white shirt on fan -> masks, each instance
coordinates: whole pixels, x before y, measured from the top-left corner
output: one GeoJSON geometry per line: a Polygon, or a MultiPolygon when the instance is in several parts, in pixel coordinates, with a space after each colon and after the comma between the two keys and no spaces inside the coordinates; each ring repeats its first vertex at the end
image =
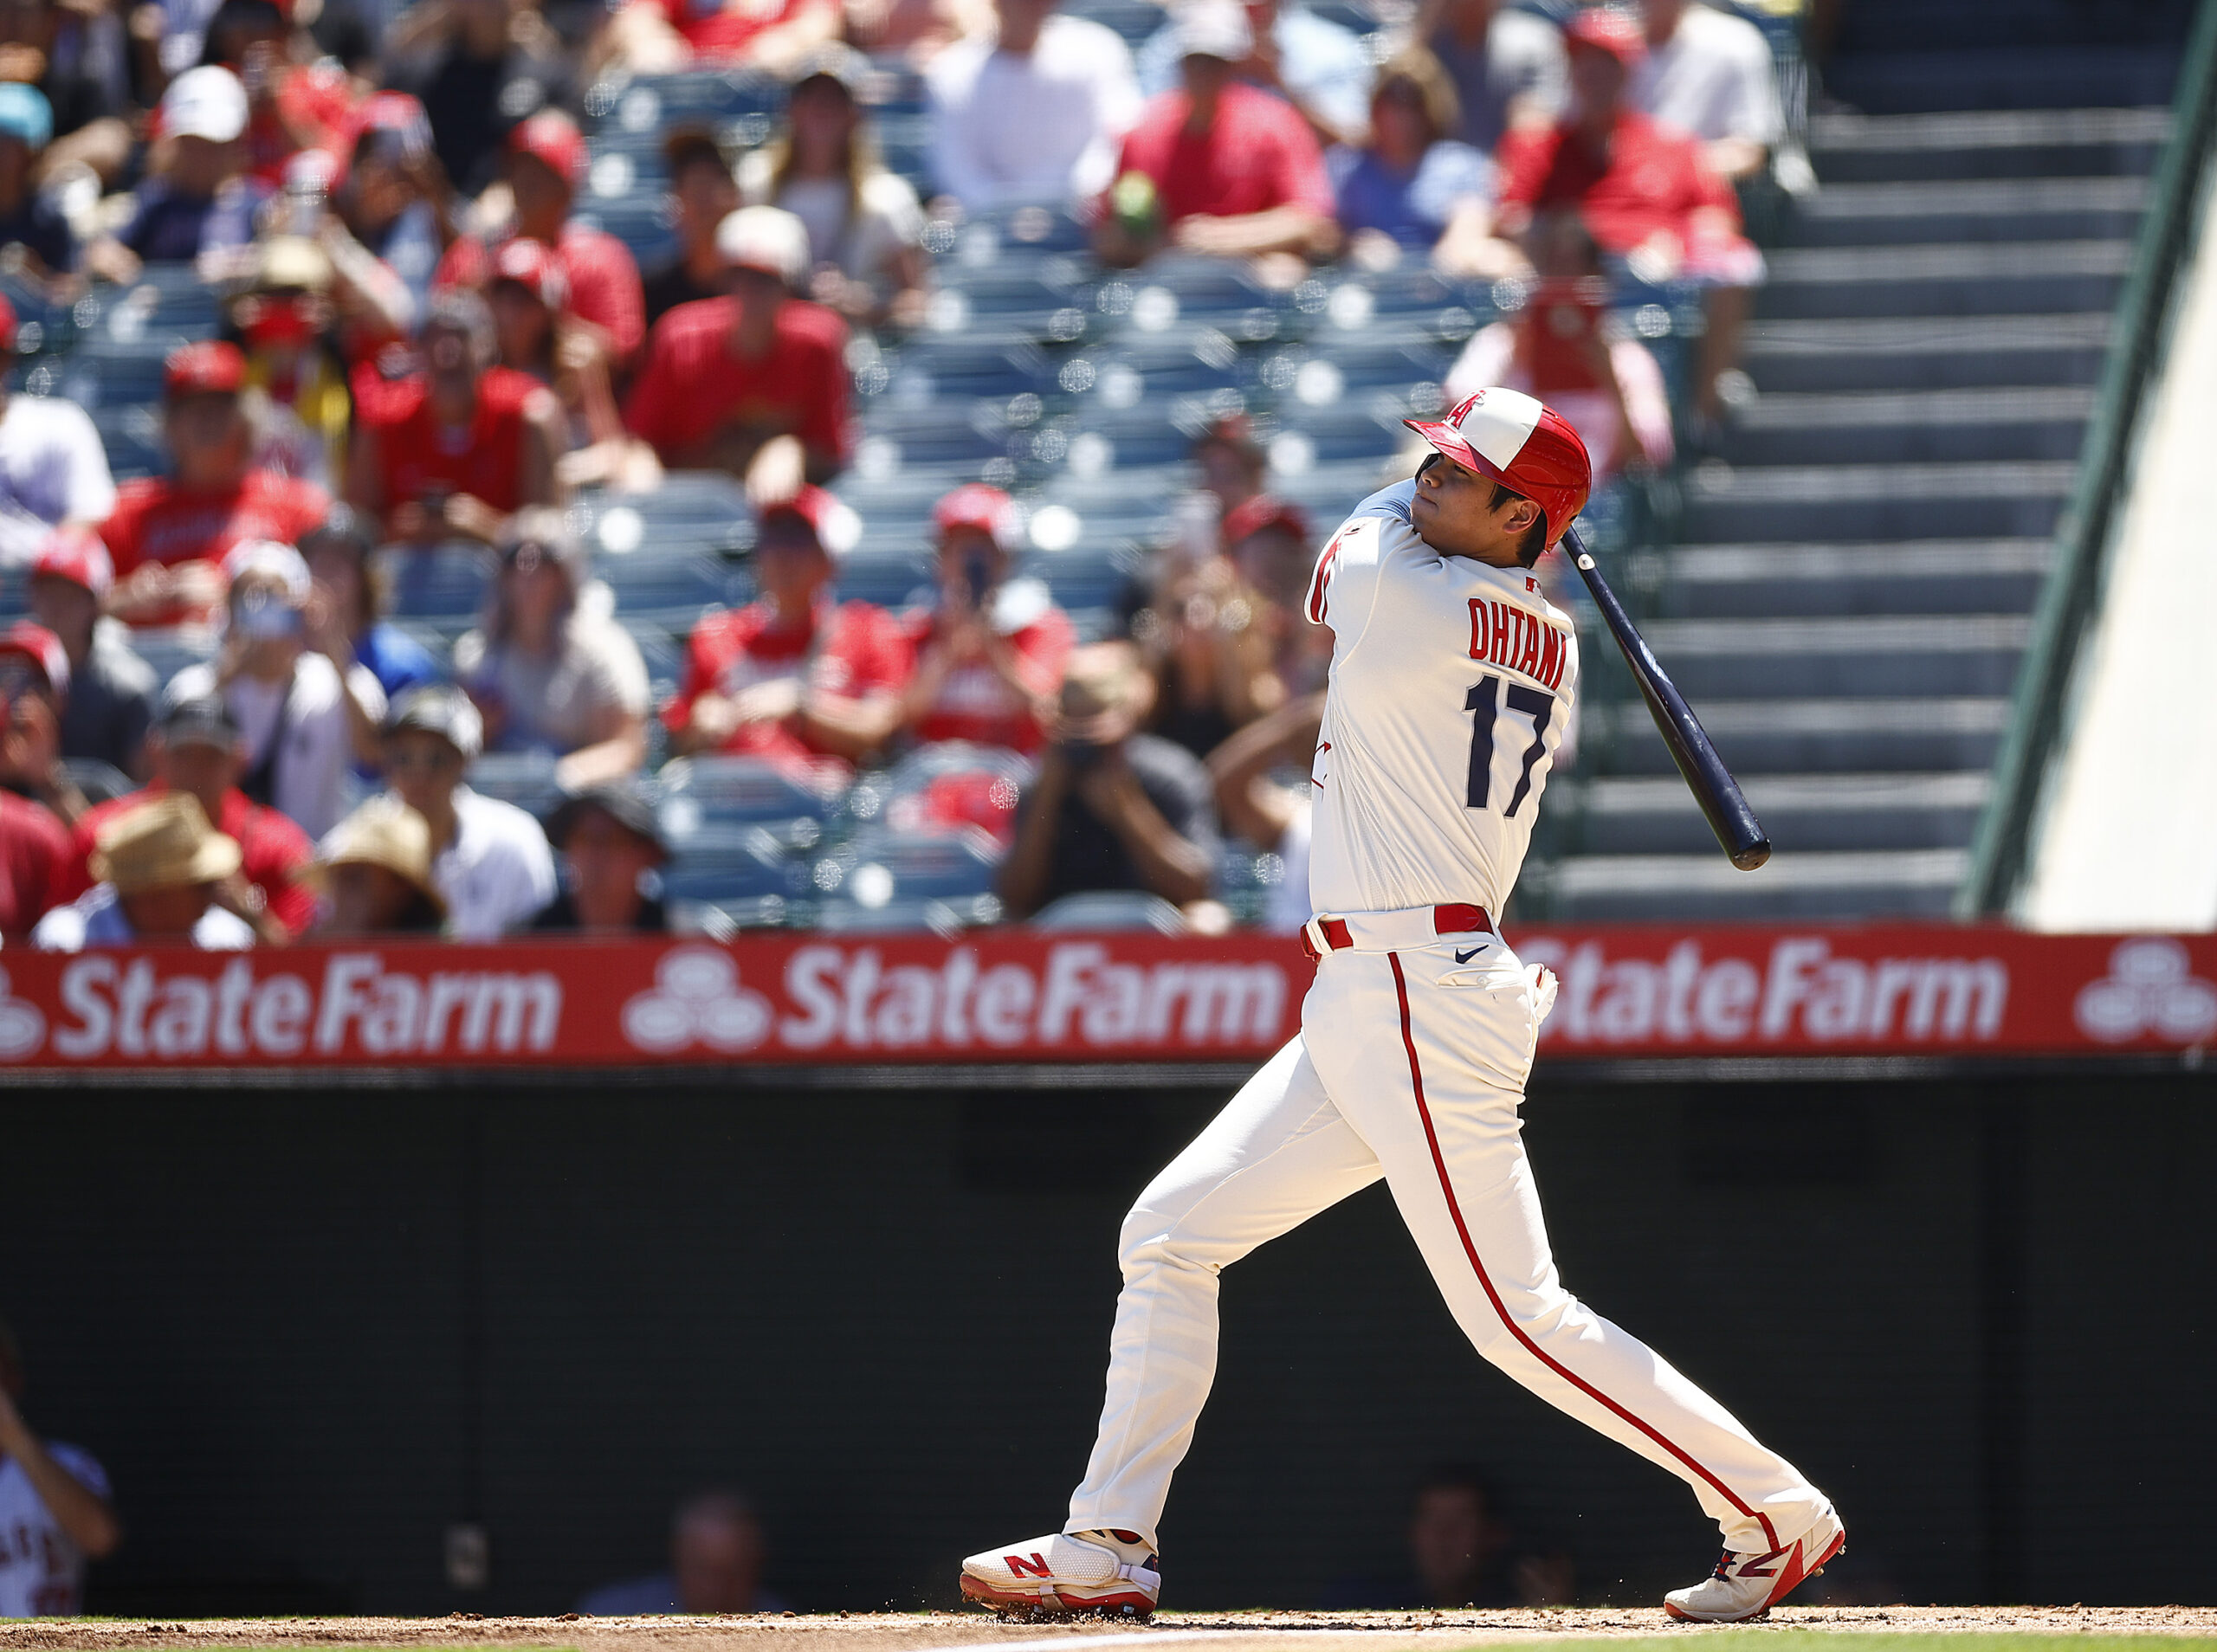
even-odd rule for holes
{"type": "Polygon", "coordinates": [[[0,419],[0,566],[15,567],[31,562],[52,528],[65,521],[100,523],[114,511],[118,497],[103,445],[88,416],[75,403],[59,398],[11,393],[0,419]]]}
{"type": "MultiPolygon", "coordinates": [[[[23,1468],[12,1456],[0,1457],[0,1618],[78,1615],[82,1610],[82,1585],[86,1558],[49,1511],[23,1468]]],[[[61,1468],[105,1501],[111,1497],[108,1479],[98,1462],[81,1448],[47,1441],[46,1451],[61,1468]]]]}
{"type": "Polygon", "coordinates": [[[1739,138],[1771,147],[1783,136],[1784,120],[1770,47],[1755,24],[1697,3],[1687,5],[1670,40],[1660,47],[1651,47],[1630,79],[1627,94],[1633,106],[1659,123],[1704,140],[1739,138]]]}
{"type": "Polygon", "coordinates": [[[957,42],[935,58],[925,74],[932,117],[934,173],[940,187],[973,210],[1031,203],[1047,204],[1089,200],[1109,184],[1121,139],[1137,120],[1142,102],[1129,49],[1115,32],[1089,19],[1057,13],[1044,21],[1034,51],[1026,57],[1002,52],[992,38],[974,37],[957,42]]]}
{"type": "MultiPolygon", "coordinates": [[[[270,803],[313,837],[320,837],[347,812],[352,790],[352,737],[338,668],[323,655],[303,653],[290,682],[271,682],[241,674],[220,692],[245,742],[247,773],[256,771],[273,739],[283,737],[273,778],[270,803]]],[[[217,668],[210,663],[187,667],[173,678],[165,696],[168,702],[217,694],[217,668]]],[[[351,666],[347,680],[374,720],[382,718],[386,705],[381,687],[365,666],[351,666]]]]}
{"type": "Polygon", "coordinates": [[[1578,687],[1578,652],[1572,619],[1550,603],[1530,572],[1444,555],[1419,539],[1408,513],[1415,484],[1405,481],[1366,499],[1325,547],[1310,584],[1307,616],[1334,629],[1334,654],[1317,758],[1309,877],[1313,910],[1324,914],[1372,913],[1463,902],[1480,904],[1498,921],[1520,869],[1578,687]]]}

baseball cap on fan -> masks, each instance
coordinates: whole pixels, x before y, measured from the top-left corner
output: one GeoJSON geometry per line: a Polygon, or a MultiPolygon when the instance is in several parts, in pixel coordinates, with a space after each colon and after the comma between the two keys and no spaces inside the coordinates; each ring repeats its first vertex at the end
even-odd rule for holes
{"type": "Polygon", "coordinates": [[[1610,6],[1596,6],[1580,10],[1562,28],[1566,44],[1572,48],[1581,47],[1600,50],[1616,58],[1628,70],[1639,65],[1646,55],[1646,42],[1640,23],[1626,12],[1610,6]]]}
{"type": "Polygon", "coordinates": [[[751,270],[779,277],[797,292],[808,278],[810,251],[806,228],[799,217],[780,208],[759,205],[741,208],[721,219],[714,237],[718,254],[729,268],[751,270]]]}
{"type": "Polygon", "coordinates": [[[96,597],[106,597],[113,585],[113,560],[103,541],[91,529],[73,526],[57,529],[42,542],[29,571],[32,578],[43,576],[61,578],[81,586],[96,597]]]}
{"type": "Polygon", "coordinates": [[[566,277],[553,251],[539,242],[519,236],[502,243],[494,255],[490,284],[507,282],[522,287],[546,308],[559,311],[565,307],[568,300],[566,277]]]}
{"type": "Polygon", "coordinates": [[[217,144],[233,142],[246,130],[249,116],[248,96],[238,77],[224,68],[211,65],[190,68],[171,83],[157,111],[160,131],[164,136],[200,138],[217,144]]]}
{"type": "Polygon", "coordinates": [[[35,87],[18,82],[0,83],[0,136],[14,137],[35,152],[44,149],[51,138],[53,126],[51,106],[44,94],[35,87]]]}
{"type": "Polygon", "coordinates": [[[793,497],[764,506],[759,514],[763,528],[779,518],[795,519],[805,525],[818,545],[835,563],[850,552],[859,541],[863,526],[861,517],[844,501],[823,488],[805,485],[793,497]]]}
{"type": "Polygon", "coordinates": [[[1554,545],[1588,500],[1592,483],[1591,459],[1575,430],[1561,415],[1528,394],[1498,386],[1477,391],[1438,422],[1405,420],[1404,423],[1447,458],[1539,505],[1547,522],[1545,544],[1554,545]]]}
{"type": "Polygon", "coordinates": [[[1230,0],[1197,0],[1184,10],[1174,25],[1179,57],[1206,56],[1234,63],[1244,61],[1254,52],[1253,36],[1244,7],[1230,0]]]}
{"type": "Polygon", "coordinates": [[[58,700],[67,698],[70,678],[67,653],[56,635],[29,620],[18,620],[0,629],[0,658],[16,657],[28,661],[58,700]]]}
{"type": "Polygon", "coordinates": [[[242,387],[245,376],[245,358],[236,345],[223,340],[207,340],[184,345],[171,352],[165,361],[164,382],[165,397],[172,401],[197,393],[236,395],[242,387]]]}
{"type": "Polygon", "coordinates": [[[570,116],[558,109],[544,109],[518,125],[510,134],[508,147],[512,154],[532,156],[549,167],[574,190],[585,182],[588,165],[587,145],[578,127],[570,116]]]}
{"type": "Polygon", "coordinates": [[[961,485],[942,497],[934,507],[934,522],[941,537],[956,528],[967,527],[984,532],[1004,551],[1014,551],[1020,544],[1022,521],[1009,494],[984,482],[961,485]]]}

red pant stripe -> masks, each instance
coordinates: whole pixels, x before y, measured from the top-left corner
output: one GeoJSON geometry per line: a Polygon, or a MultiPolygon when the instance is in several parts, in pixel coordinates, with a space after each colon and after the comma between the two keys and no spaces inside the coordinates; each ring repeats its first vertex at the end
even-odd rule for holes
{"type": "Polygon", "coordinates": [[[1482,1263],[1459,1208],[1425,1096],[1419,1057],[1414,1041],[1406,981],[1397,953],[1386,954],[1395,980],[1404,1043],[1407,1053],[1414,1098],[1447,1207],[1470,1263],[1501,1322],[1535,1358],[1602,1405],[1643,1432],[1710,1485],[1742,1514],[1758,1520],[1773,1550],[1781,1548],[1768,1518],[1750,1507],[1710,1470],[1643,1419],[1606,1395],[1543,1351],[1508,1311],[1482,1263]]]}

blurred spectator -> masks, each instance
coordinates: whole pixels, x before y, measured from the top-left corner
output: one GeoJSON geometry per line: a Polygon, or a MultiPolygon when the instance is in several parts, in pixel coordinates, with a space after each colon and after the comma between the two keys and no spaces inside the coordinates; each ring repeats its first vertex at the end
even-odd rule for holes
{"type": "Polygon", "coordinates": [[[1304,119],[1280,97],[1236,80],[1235,69],[1254,49],[1245,10],[1231,0],[1193,0],[1174,24],[1184,86],[1150,100],[1122,145],[1116,176],[1096,223],[1096,249],[1111,264],[1136,264],[1161,244],[1193,253],[1227,257],[1328,256],[1337,244],[1334,199],[1315,139],[1304,119]]]}
{"type": "Polygon", "coordinates": [[[240,869],[240,847],[210,826],[198,802],[188,794],[167,793],[139,799],[107,821],[90,859],[94,884],[80,900],[48,913],[33,932],[33,944],[42,950],[69,952],[141,941],[185,941],[204,951],[243,951],[255,945],[255,930],[217,902],[221,886],[240,869]]]}
{"type": "Polygon", "coordinates": [[[689,639],[684,683],[663,713],[674,753],[709,752],[758,757],[790,767],[857,761],[881,743],[893,726],[908,667],[908,642],[890,615],[868,603],[833,601],[837,559],[851,548],[861,526],[850,509],[827,494],[811,487],[762,513],[753,560],[757,600],[740,609],[704,614],[689,639]]]}
{"type": "Polygon", "coordinates": [[[1548,19],[1502,0],[1429,0],[1420,14],[1415,34],[1443,63],[1455,85],[1460,116],[1459,139],[1490,156],[1510,129],[1551,121],[1561,111],[1567,91],[1565,55],[1561,35],[1548,19]]]}
{"type": "Polygon", "coordinates": [[[1009,578],[1020,531],[1016,509],[1005,493],[973,483],[948,494],[936,507],[938,594],[934,607],[913,611],[903,622],[915,664],[899,699],[898,721],[921,741],[961,740],[1031,753],[1042,746],[1076,635],[1070,621],[1037,578],[1009,578]]]}
{"type": "Polygon", "coordinates": [[[1444,268],[1466,275],[1508,274],[1514,262],[1503,261],[1491,237],[1492,166],[1482,152],[1452,138],[1459,120],[1453,87],[1438,59],[1420,47],[1411,47],[1382,67],[1373,97],[1367,140],[1361,148],[1335,150],[1327,158],[1335,178],[1339,222],[1356,262],[1390,268],[1402,250],[1432,255],[1444,268]]]}
{"type": "Polygon", "coordinates": [[[1195,440],[1191,455],[1200,468],[1203,489],[1215,498],[1219,519],[1264,490],[1268,470],[1268,454],[1256,437],[1251,420],[1242,413],[1212,422],[1195,440]]]}
{"type": "Polygon", "coordinates": [[[459,689],[440,684],[414,690],[392,707],[385,726],[385,766],[393,795],[423,818],[430,831],[433,882],[447,907],[449,934],[465,941],[489,941],[524,924],[553,898],[557,887],[552,856],[543,829],[527,812],[507,802],[481,796],[462,784],[464,772],[482,750],[482,720],[475,707],[459,689]]]}
{"type": "Polygon", "coordinates": [[[650,448],[629,436],[621,422],[604,352],[570,308],[566,281],[553,252],[540,242],[520,238],[503,242],[495,252],[488,295],[502,366],[522,372],[553,390],[564,409],[567,448],[557,462],[558,477],[571,487],[612,481],[634,490],[651,486],[661,473],[650,448]]]}
{"type": "Polygon", "coordinates": [[[1279,668],[1282,650],[1295,666],[1290,643],[1317,629],[1300,624],[1298,606],[1309,565],[1307,519],[1296,506],[1259,494],[1226,514],[1221,531],[1226,553],[1210,557],[1165,580],[1132,627],[1157,684],[1153,731],[1203,758],[1241,726],[1282,705],[1289,691],[1279,668]]]}
{"type": "MultiPolygon", "coordinates": [[[[1369,122],[1374,60],[1361,36],[1314,13],[1300,0],[1242,0],[1254,47],[1235,68],[1241,81],[1278,94],[1302,113],[1322,145],[1360,144],[1369,122]]],[[[1180,86],[1182,44],[1175,18],[1159,28],[1137,51],[1136,66],[1142,93],[1152,99],[1180,86]]]]}
{"type": "Polygon", "coordinates": [[[0,633],[0,699],[5,699],[7,723],[0,733],[0,937],[23,938],[47,912],[68,894],[69,834],[55,810],[22,793],[40,791],[39,777],[52,774],[55,760],[44,727],[53,720],[43,675],[47,668],[67,671],[58,661],[59,646],[38,629],[19,622],[0,633]],[[38,663],[33,649],[48,655],[48,666],[38,663]]]}
{"type": "Polygon", "coordinates": [[[255,540],[233,549],[223,564],[229,583],[223,649],[217,662],[185,667],[167,690],[172,700],[219,695],[243,736],[247,766],[236,784],[250,800],[275,808],[313,837],[327,831],[346,810],[349,764],[357,752],[366,760],[377,754],[385,699],[374,674],[353,661],[352,642],[336,623],[328,604],[314,599],[307,565],[291,545],[255,540]]]}
{"type": "Polygon", "coordinates": [[[1785,131],[1772,51],[1755,23],[1695,0],[1641,0],[1646,54],[1632,75],[1627,100],[1658,124],[1701,139],[1710,170],[1734,184],[1760,173],[1785,131]]]}
{"type": "Polygon", "coordinates": [[[171,82],[158,112],[161,133],[150,152],[147,173],[136,189],[130,214],[113,232],[97,238],[85,249],[84,264],[94,274],[124,285],[134,281],[145,262],[179,262],[245,247],[255,239],[256,214],[270,190],[246,176],[249,98],[237,76],[220,66],[190,68],[171,82]]]}
{"type": "Polygon", "coordinates": [[[1332,1609],[1433,1607],[1533,1608],[1571,1604],[1574,1597],[1573,1566],[1567,1554],[1534,1554],[1520,1548],[1511,1530],[1501,1518],[1485,1481],[1474,1468],[1450,1465],[1432,1471],[1416,1488],[1407,1532],[1410,1567],[1396,1576],[1341,1579],[1328,1590],[1324,1604],[1332,1609]]]}
{"type": "Polygon", "coordinates": [[[71,686],[65,648],[53,633],[29,621],[17,620],[0,629],[0,788],[41,805],[66,826],[83,815],[87,803],[63,764],[61,740],[61,710],[71,686]]]}
{"type": "Polygon", "coordinates": [[[475,293],[444,290],[435,294],[419,334],[420,369],[394,380],[364,372],[355,376],[356,414],[347,471],[347,502],[394,540],[422,544],[460,538],[493,543],[514,513],[526,507],[558,503],[562,490],[556,464],[566,442],[560,405],[552,392],[527,375],[497,365],[497,335],[486,301],[475,293]]]}
{"type": "Polygon", "coordinates": [[[661,899],[647,891],[649,874],[669,859],[670,849],[662,835],[650,784],[635,778],[598,785],[566,800],[549,820],[549,836],[563,857],[562,891],[530,926],[537,932],[573,932],[591,934],[661,933],[669,926],[661,899]]]}
{"type": "Polygon", "coordinates": [[[1099,891],[1143,890],[1181,905],[1205,899],[1216,870],[1218,840],[1210,778],[1198,758],[1170,741],[1135,731],[1149,708],[1150,686],[1135,652],[1128,642],[1104,642],[1077,649],[1070,656],[1060,694],[1057,739],[1047,749],[1020,808],[1015,839],[998,877],[999,894],[1016,916],[1026,916],[1065,894],[1099,891]]]}
{"type": "Polygon", "coordinates": [[[644,313],[650,328],[677,306],[724,294],[728,289],[729,268],[717,246],[717,227],[742,203],[733,167],[710,128],[689,125],[668,134],[663,145],[679,249],[668,264],[644,276],[644,313]]]}
{"type": "Polygon", "coordinates": [[[333,319],[333,262],[321,246],[301,236],[270,236],[255,246],[256,268],[248,287],[228,306],[228,320],[245,358],[244,384],[260,398],[250,418],[255,429],[255,468],[313,482],[327,491],[346,450],[351,403],[344,373],[322,343],[333,319]]]}
{"type": "Polygon", "coordinates": [[[432,879],[430,830],[422,816],[391,797],[367,800],[334,827],[317,849],[311,875],[324,893],[314,931],[319,939],[402,933],[436,934],[444,922],[445,905],[432,879]]]}
{"type": "Polygon", "coordinates": [[[722,470],[743,478],[758,501],[792,497],[804,483],[824,484],[845,465],[850,446],[845,325],[834,312],[796,296],[809,279],[808,232],[799,218],[779,207],[745,207],[723,220],[716,239],[733,284],[729,295],[678,307],[656,326],[644,366],[625,402],[625,423],[671,468],[722,470]]]}
{"type": "Polygon", "coordinates": [[[69,689],[60,722],[60,753],[64,758],[98,760],[136,778],[147,772],[144,745],[158,687],[153,669],[131,649],[128,629],[100,611],[113,584],[110,553],[88,528],[71,527],[53,533],[31,566],[27,595],[31,615],[58,639],[68,660],[69,689]]]}
{"type": "Polygon", "coordinates": [[[1626,78],[1645,55],[1639,27],[1622,14],[1599,8],[1578,13],[1567,28],[1574,97],[1571,113],[1550,129],[1511,133],[1500,150],[1502,223],[1510,233],[1522,233],[1535,213],[1554,207],[1575,207],[1605,253],[1625,261],[1634,277],[1649,282],[1687,279],[1707,288],[1707,324],[1695,378],[1694,413],[1712,424],[1721,410],[1716,378],[1735,364],[1754,288],[1764,277],[1762,255],[1742,235],[1732,188],[1705,165],[1697,140],[1664,130],[1623,102],[1626,78]]]}
{"type": "Polygon", "coordinates": [[[785,77],[808,54],[837,37],[843,20],[839,0],[624,0],[611,10],[598,45],[598,57],[639,73],[669,72],[695,61],[750,67],[771,76],[785,77]]]}
{"type": "Polygon", "coordinates": [[[578,790],[635,771],[643,764],[650,686],[637,645],[598,602],[582,602],[590,577],[589,554],[560,512],[535,508],[519,513],[499,544],[501,564],[481,626],[464,636],[455,648],[455,674],[482,714],[488,749],[508,752],[543,751],[562,758],[557,774],[566,790],[578,790]]]}
{"type": "Polygon", "coordinates": [[[871,70],[867,58],[837,42],[820,48],[802,62],[792,86],[783,126],[771,142],[745,156],[737,177],[746,203],[779,207],[800,218],[810,236],[811,295],[857,324],[915,327],[922,320],[929,264],[921,242],[925,219],[913,187],[882,165],[863,118],[859,95],[871,70]]]}
{"type": "MultiPolygon", "coordinates": [[[[19,393],[7,387],[5,373],[0,373],[0,567],[18,567],[35,557],[52,530],[66,524],[89,526],[104,521],[115,508],[117,495],[104,448],[89,416],[74,401],[19,393]]],[[[0,297],[0,367],[13,355],[17,321],[11,306],[0,297]]]]}
{"type": "Polygon", "coordinates": [[[205,616],[221,606],[225,585],[218,562],[240,543],[266,539],[289,544],[328,512],[330,497],[314,484],[251,468],[253,433],[240,398],[246,371],[243,355],[228,342],[187,345],[171,353],[165,367],[165,434],[173,462],[169,477],[133,480],[120,488],[115,510],[99,532],[113,557],[118,584],[110,598],[110,611],[134,624],[166,624],[205,616]]]}
{"type": "Polygon", "coordinates": [[[95,881],[90,868],[100,835],[120,814],[148,798],[174,792],[191,797],[214,827],[239,847],[242,865],[218,890],[217,903],[250,925],[263,945],[281,945],[307,929],[315,911],[313,891],[302,882],[312,855],[310,838],[287,816],[248,797],[237,786],[247,768],[246,751],[238,726],[221,697],[168,699],[146,744],[152,777],[142,791],[94,806],[77,820],[71,832],[71,860],[62,896],[74,900],[95,881]]]}
{"type": "Polygon", "coordinates": [[[301,537],[298,546],[309,569],[314,597],[328,610],[330,627],[350,640],[351,655],[348,664],[366,667],[390,702],[413,687],[437,681],[441,672],[430,653],[407,632],[379,616],[385,602],[385,578],[372,563],[372,545],[365,526],[351,508],[339,504],[323,521],[301,537]]]}
{"type": "Polygon", "coordinates": [[[1608,289],[1597,245],[1574,211],[1559,210],[1541,215],[1529,236],[1539,279],[1515,318],[1492,323],[1473,336],[1444,382],[1451,403],[1496,384],[1541,397],[1574,424],[1594,459],[1596,484],[1629,464],[1667,468],[1674,453],[1671,407],[1660,365],[1644,344],[1614,322],[1607,311],[1608,289]]]}
{"type": "Polygon", "coordinates": [[[1290,933],[1301,928],[1312,914],[1309,880],[1314,791],[1309,778],[1320,734],[1324,696],[1320,693],[1306,695],[1244,726],[1209,753],[1206,759],[1218,812],[1225,829],[1258,851],[1279,856],[1282,870],[1268,897],[1261,925],[1273,932],[1290,933]],[[1279,784],[1271,776],[1280,767],[1301,771],[1297,785],[1279,784]]]}
{"type": "Polygon", "coordinates": [[[462,194],[475,197],[496,181],[503,147],[514,128],[542,110],[573,103],[572,75],[559,45],[530,0],[425,0],[402,16],[385,44],[388,60],[402,65],[391,81],[393,89],[413,94],[427,113],[439,168],[462,194]]]}
{"type": "Polygon", "coordinates": [[[318,52],[306,29],[296,25],[293,5],[275,0],[220,0],[209,21],[199,63],[222,67],[236,76],[245,93],[249,113],[245,135],[248,176],[271,189],[284,185],[292,158],[306,150],[328,151],[348,121],[355,97],[343,68],[318,52]]]}
{"type": "Polygon", "coordinates": [[[31,274],[49,278],[68,274],[77,268],[80,251],[77,238],[55,194],[39,189],[39,162],[52,136],[52,114],[45,97],[36,87],[15,82],[0,82],[0,248],[21,248],[25,267],[31,274]]]}
{"type": "Polygon", "coordinates": [[[1070,205],[1091,200],[1112,181],[1118,146],[1140,114],[1141,100],[1128,48],[1101,23],[1058,12],[1055,0],[994,0],[998,30],[957,42],[934,61],[925,74],[931,115],[933,175],[940,189],[973,213],[1026,204],[1070,205]]]}
{"type": "Polygon", "coordinates": [[[106,186],[122,172],[131,151],[132,134],[115,95],[100,74],[82,61],[65,61],[57,48],[64,21],[71,21],[71,10],[58,0],[5,0],[0,6],[0,81],[32,86],[43,96],[49,108],[55,139],[42,158],[41,184],[78,165],[87,166],[106,186]]]}
{"type": "Polygon", "coordinates": [[[0,1531],[9,1534],[9,1563],[0,1565],[0,1618],[75,1616],[83,1610],[83,1574],[87,1560],[103,1558],[120,1546],[123,1530],[111,1506],[108,1480],[100,1464],[81,1448],[41,1438],[18,1409],[27,1388],[25,1365],[10,1328],[0,1320],[0,1531]]]}
{"type": "Polygon", "coordinates": [[[368,98],[357,112],[351,139],[341,139],[339,172],[333,181],[331,210],[347,240],[384,267],[405,291],[410,307],[396,329],[408,334],[428,301],[433,275],[453,229],[452,188],[432,148],[430,125],[421,102],[404,93],[381,92],[368,98]]]}
{"type": "MultiPolygon", "coordinates": [[[[527,238],[551,249],[565,279],[571,310],[612,372],[630,363],[644,341],[645,322],[640,274],[630,250],[615,236],[571,218],[576,192],[585,181],[589,160],[585,139],[570,115],[550,108],[522,122],[509,134],[505,176],[512,204],[506,238],[527,238]]],[[[498,243],[463,237],[449,246],[434,278],[436,284],[483,287],[493,277],[493,255],[498,243]]]]}
{"type": "Polygon", "coordinates": [[[606,1586],[585,1596],[578,1604],[579,1611],[597,1617],[688,1613],[775,1613],[788,1610],[785,1602],[760,1586],[765,1546],[759,1520],[749,1501],[737,1494],[718,1490],[696,1496],[680,1507],[672,1520],[670,1569],[665,1572],[606,1586]]]}

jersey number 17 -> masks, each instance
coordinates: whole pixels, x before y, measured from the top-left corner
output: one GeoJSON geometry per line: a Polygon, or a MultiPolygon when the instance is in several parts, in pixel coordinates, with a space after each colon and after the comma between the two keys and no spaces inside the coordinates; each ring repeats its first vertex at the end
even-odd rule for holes
{"type": "Polygon", "coordinates": [[[1478,810],[1489,806],[1496,720],[1503,709],[1529,715],[1533,719],[1533,739],[1523,753],[1519,777],[1503,814],[1512,818],[1532,790],[1535,766],[1545,751],[1545,734],[1550,722],[1555,697],[1542,690],[1520,684],[1503,685],[1501,678],[1489,674],[1468,690],[1464,708],[1475,714],[1466,792],[1467,807],[1478,810]]]}

